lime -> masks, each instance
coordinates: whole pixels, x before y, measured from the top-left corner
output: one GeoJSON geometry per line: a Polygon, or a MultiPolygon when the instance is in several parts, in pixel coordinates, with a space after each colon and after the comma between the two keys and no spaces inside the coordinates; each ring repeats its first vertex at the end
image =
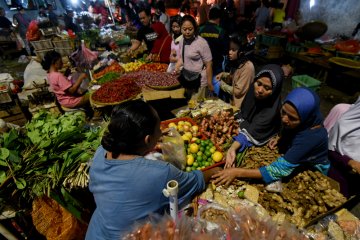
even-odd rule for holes
{"type": "Polygon", "coordinates": [[[196,170],[198,168],[194,166],[191,167],[192,170],[196,170]]]}
{"type": "Polygon", "coordinates": [[[201,146],[199,150],[200,152],[204,152],[205,150],[205,148],[201,146]]]}
{"type": "Polygon", "coordinates": [[[245,199],[245,192],[243,191],[239,191],[237,195],[238,195],[238,197],[243,199],[244,197],[245,199]]]}
{"type": "Polygon", "coordinates": [[[206,156],[209,157],[213,154],[208,150],[206,150],[205,153],[206,156]]]}
{"type": "Polygon", "coordinates": [[[186,172],[188,172],[192,171],[192,168],[190,167],[186,167],[186,172]]]}
{"type": "Polygon", "coordinates": [[[198,162],[194,162],[193,165],[194,167],[198,167],[199,163],[198,165],[198,162]]]}
{"type": "Polygon", "coordinates": [[[206,148],[206,150],[210,150],[211,146],[207,145],[206,148]]]}
{"type": "Polygon", "coordinates": [[[201,170],[201,167],[198,167],[197,170],[201,170]]]}
{"type": "Polygon", "coordinates": [[[211,141],[208,145],[210,148],[214,146],[214,145],[211,141]]]}
{"type": "Polygon", "coordinates": [[[206,166],[202,166],[201,169],[204,169],[205,167],[206,166]]]}
{"type": "Polygon", "coordinates": [[[199,140],[198,138],[196,141],[196,144],[200,144],[201,142],[200,138],[199,140]]]}
{"type": "Polygon", "coordinates": [[[215,149],[217,148],[214,147],[210,148],[209,152],[210,151],[212,153],[213,153],[217,150],[215,149]]]}
{"type": "Polygon", "coordinates": [[[197,156],[196,159],[197,162],[201,162],[203,159],[203,157],[201,156],[197,156]]]}
{"type": "Polygon", "coordinates": [[[212,164],[210,162],[206,162],[205,165],[206,166],[210,166],[212,164]]]}
{"type": "Polygon", "coordinates": [[[203,152],[199,151],[198,153],[197,151],[197,156],[202,156],[203,154],[203,152]]]}

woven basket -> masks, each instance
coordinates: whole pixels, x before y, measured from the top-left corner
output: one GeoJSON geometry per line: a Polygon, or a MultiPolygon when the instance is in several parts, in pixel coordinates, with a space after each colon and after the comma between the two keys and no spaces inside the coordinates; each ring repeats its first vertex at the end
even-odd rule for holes
{"type": "Polygon", "coordinates": [[[53,48],[53,45],[51,39],[44,39],[46,40],[33,41],[29,42],[31,43],[35,50],[42,50],[49,49],[53,48]]]}
{"type": "Polygon", "coordinates": [[[35,50],[35,53],[38,58],[42,60],[43,60],[46,53],[50,51],[52,51],[55,49],[46,49],[42,50],[35,50]]]}
{"type": "Polygon", "coordinates": [[[73,49],[71,48],[55,48],[55,51],[59,53],[62,57],[71,55],[73,53],[73,49]]]}
{"type": "Polygon", "coordinates": [[[110,103],[105,103],[99,102],[93,99],[93,92],[90,97],[90,101],[91,105],[98,107],[112,106],[120,104],[128,101],[133,100],[139,97],[139,94],[137,94],[129,98],[122,101],[110,103]]]}
{"type": "Polygon", "coordinates": [[[175,85],[169,86],[153,86],[146,84],[146,86],[151,88],[155,90],[171,90],[177,88],[181,86],[180,83],[175,85]]]}
{"type": "Polygon", "coordinates": [[[73,45],[70,39],[66,39],[64,40],[53,40],[52,42],[55,48],[73,48],[74,44],[73,45]]]}

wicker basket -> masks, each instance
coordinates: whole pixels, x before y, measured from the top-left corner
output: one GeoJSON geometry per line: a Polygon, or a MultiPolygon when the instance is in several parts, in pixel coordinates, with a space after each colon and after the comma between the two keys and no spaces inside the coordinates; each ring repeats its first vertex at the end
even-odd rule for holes
{"type": "Polygon", "coordinates": [[[38,58],[42,60],[43,60],[46,53],[50,51],[52,51],[55,49],[45,49],[41,50],[35,50],[35,53],[38,58]]]}
{"type": "Polygon", "coordinates": [[[70,39],[67,39],[63,40],[53,40],[52,42],[55,48],[59,48],[63,49],[68,48],[73,48],[73,45],[70,39]]]}
{"type": "Polygon", "coordinates": [[[60,54],[62,57],[71,55],[73,52],[73,48],[55,48],[55,51],[59,53],[60,53],[60,54]]]}
{"type": "Polygon", "coordinates": [[[44,39],[46,40],[32,41],[31,42],[32,46],[34,47],[35,51],[40,50],[50,49],[54,47],[53,46],[51,39],[44,39]]]}

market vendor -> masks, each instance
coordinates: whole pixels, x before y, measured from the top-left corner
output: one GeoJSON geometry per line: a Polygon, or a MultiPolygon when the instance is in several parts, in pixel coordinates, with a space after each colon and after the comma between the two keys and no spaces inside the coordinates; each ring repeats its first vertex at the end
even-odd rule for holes
{"type": "Polygon", "coordinates": [[[44,70],[48,72],[47,76],[50,87],[54,92],[59,103],[63,106],[67,108],[84,108],[88,109],[90,107],[88,94],[82,95],[78,95],[78,90],[81,84],[88,76],[84,73],[78,77],[76,81],[72,84],[70,80],[65,77],[60,71],[63,67],[63,63],[61,55],[55,51],[50,51],[45,54],[44,59],[41,64],[43,66],[44,70]]]}
{"type": "Polygon", "coordinates": [[[248,59],[247,43],[242,37],[237,34],[230,35],[229,52],[229,57],[230,73],[222,72],[215,76],[214,90],[220,98],[228,98],[232,99],[231,104],[236,107],[240,109],[242,103],[245,97],[245,96],[254,80],[255,74],[255,69],[253,63],[248,59]]]}
{"type": "Polygon", "coordinates": [[[111,239],[121,239],[122,235],[129,231],[134,223],[148,218],[150,214],[163,214],[169,205],[169,199],[163,195],[162,191],[170,180],[176,180],[179,186],[178,199],[180,207],[189,202],[197,194],[205,189],[205,183],[210,179],[211,175],[220,170],[215,168],[205,172],[198,171],[185,172],[178,169],[169,163],[159,160],[151,160],[144,157],[153,150],[161,135],[160,120],[157,113],[149,104],[139,100],[134,100],[119,105],[114,108],[108,129],[108,133],[104,135],[101,142],[102,146],[97,149],[90,170],[90,183],[89,187],[95,198],[96,208],[92,216],[86,235],[86,240],[111,239]]]}
{"type": "Polygon", "coordinates": [[[339,182],[340,186],[340,192],[344,194],[347,197],[360,193],[360,189],[357,184],[360,182],[360,148],[359,150],[360,143],[360,96],[357,101],[353,105],[345,106],[348,108],[335,123],[329,132],[329,159],[331,163],[331,167],[329,171],[329,176],[339,182]]]}
{"type": "Polygon", "coordinates": [[[169,64],[170,60],[171,46],[172,38],[165,28],[164,24],[163,24],[159,22],[154,22],[151,26],[157,34],[157,38],[154,42],[153,47],[148,57],[148,60],[156,62],[165,63],[169,64]]]}
{"type": "Polygon", "coordinates": [[[237,152],[253,145],[258,146],[266,144],[272,136],[278,133],[281,123],[280,117],[281,99],[281,91],[283,79],[283,71],[279,65],[269,64],[270,65],[265,65],[255,77],[254,83],[250,85],[250,87],[242,103],[239,115],[240,125],[240,132],[234,139],[233,143],[227,152],[225,168],[233,167],[235,163],[235,157],[237,152]]]}
{"type": "Polygon", "coordinates": [[[320,112],[319,99],[318,95],[308,88],[296,88],[289,93],[284,102],[281,109],[281,119],[283,128],[280,134],[280,138],[274,137],[269,143],[269,147],[273,149],[277,144],[280,152],[284,154],[269,165],[257,169],[229,168],[224,170],[219,173],[214,175],[214,183],[218,185],[223,184],[228,185],[236,178],[250,178],[261,179],[268,184],[275,182],[291,174],[296,170],[300,170],[308,168],[316,170],[326,175],[330,166],[327,154],[328,137],[326,129],[322,125],[323,119],[320,112]]]}
{"type": "Polygon", "coordinates": [[[151,13],[150,9],[146,8],[147,9],[141,9],[138,14],[139,16],[140,21],[142,25],[138,31],[137,34],[136,39],[134,39],[133,38],[131,47],[129,48],[129,52],[134,51],[140,47],[143,40],[145,42],[148,52],[152,50],[154,42],[157,38],[157,34],[156,33],[151,27],[151,13]]]}

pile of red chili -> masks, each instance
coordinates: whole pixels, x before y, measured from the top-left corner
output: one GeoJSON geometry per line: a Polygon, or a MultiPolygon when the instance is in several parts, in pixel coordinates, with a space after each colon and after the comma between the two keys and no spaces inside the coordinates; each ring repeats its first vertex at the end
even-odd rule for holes
{"type": "Polygon", "coordinates": [[[92,98],[95,101],[101,103],[114,103],[123,101],[136,96],[136,95],[140,93],[141,89],[133,80],[129,79],[120,79],[122,80],[118,80],[111,82],[106,83],[101,86],[97,91],[93,93],[92,98]]]}

